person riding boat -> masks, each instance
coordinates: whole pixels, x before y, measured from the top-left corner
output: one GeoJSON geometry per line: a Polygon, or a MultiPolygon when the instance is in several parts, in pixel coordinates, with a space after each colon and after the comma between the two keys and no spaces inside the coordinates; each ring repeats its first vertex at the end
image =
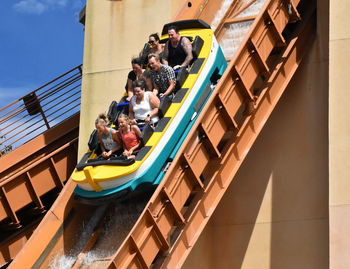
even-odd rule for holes
{"type": "Polygon", "coordinates": [[[146,123],[150,123],[155,124],[157,123],[159,119],[158,114],[158,110],[160,103],[159,99],[151,92],[146,90],[146,84],[144,80],[138,80],[133,83],[134,91],[134,95],[131,99],[129,106],[129,118],[140,127],[143,127],[146,123]]]}
{"type": "Polygon", "coordinates": [[[100,157],[104,159],[112,159],[116,157],[121,155],[123,151],[122,146],[122,142],[119,136],[118,131],[114,129],[107,126],[108,124],[108,118],[106,114],[102,113],[98,117],[95,122],[95,126],[98,134],[98,139],[102,153],[100,157]]]}
{"type": "Polygon", "coordinates": [[[137,125],[132,125],[130,120],[128,116],[124,114],[123,114],[119,116],[118,121],[120,133],[123,144],[124,151],[123,152],[123,156],[129,159],[134,159],[141,145],[141,141],[140,138],[141,132],[137,125]]]}

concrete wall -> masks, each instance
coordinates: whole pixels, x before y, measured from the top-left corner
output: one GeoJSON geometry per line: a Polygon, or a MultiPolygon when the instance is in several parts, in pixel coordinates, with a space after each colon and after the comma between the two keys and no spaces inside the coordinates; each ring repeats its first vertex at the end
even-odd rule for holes
{"type": "Polygon", "coordinates": [[[85,41],[84,56],[81,115],[80,122],[79,147],[79,160],[87,148],[87,142],[90,134],[94,128],[94,122],[98,114],[102,112],[107,112],[109,104],[114,100],[119,100],[125,91],[124,88],[126,82],[127,74],[131,69],[130,61],[133,56],[137,56],[144,44],[148,39],[149,33],[161,32],[163,24],[169,22],[183,2],[183,0],[123,0],[119,1],[103,0],[87,0],[86,13],[85,41]]]}
{"type": "MultiPolygon", "coordinates": [[[[308,53],[255,143],[235,178],[188,258],[183,268],[219,268],[224,269],[247,268],[320,269],[329,267],[329,239],[328,194],[329,190],[328,173],[328,52],[328,3],[320,3],[326,1],[319,1],[317,37],[310,48],[308,53]]],[[[346,213],[350,215],[350,208],[347,204],[346,213]]],[[[343,228],[349,227],[349,220],[343,228]]],[[[349,203],[350,198],[343,193],[349,203]]],[[[346,158],[342,155],[344,163],[346,158]]],[[[344,199],[339,202],[346,203],[344,199]]]]}
{"type": "Polygon", "coordinates": [[[350,0],[341,1],[339,0],[330,2],[330,17],[329,26],[330,30],[329,55],[330,59],[329,86],[329,158],[330,203],[330,267],[340,269],[350,268],[350,183],[350,162],[349,158],[350,154],[350,118],[348,112],[350,105],[349,79],[350,71],[349,65],[350,61],[350,30],[348,26],[350,22],[349,14],[350,4],[350,0]]]}

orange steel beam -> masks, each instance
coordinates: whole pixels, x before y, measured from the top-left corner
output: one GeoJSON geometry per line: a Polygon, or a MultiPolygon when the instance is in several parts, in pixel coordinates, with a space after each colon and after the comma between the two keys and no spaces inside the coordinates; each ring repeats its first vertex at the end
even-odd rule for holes
{"type": "MultiPolygon", "coordinates": [[[[194,19],[198,19],[203,12],[209,1],[207,0],[197,0],[193,1],[184,1],[184,3],[175,16],[174,15],[174,20],[179,20],[194,19]]],[[[216,1],[219,2],[221,1],[216,1]]]]}
{"type": "Polygon", "coordinates": [[[62,123],[40,135],[18,148],[1,157],[0,180],[0,224],[2,229],[8,232],[0,234],[0,265],[10,261],[19,251],[31,234],[35,228],[45,212],[51,204],[43,201],[43,198],[49,195],[57,195],[61,190],[75,167],[77,160],[77,149],[79,122],[79,112],[62,123]]]}
{"type": "Polygon", "coordinates": [[[288,9],[288,1],[278,1],[274,0],[269,2],[254,24],[235,60],[231,63],[181,148],[165,177],[159,186],[137,222],[110,263],[108,268],[178,268],[182,265],[237,171],[300,63],[309,41],[315,30],[315,2],[305,0],[299,5],[302,12],[302,20],[293,32],[293,37],[283,37],[283,32],[293,15],[288,9]],[[251,90],[258,84],[262,84],[261,90],[255,104],[255,112],[249,116],[243,114],[240,109],[245,106],[245,100],[254,94],[251,90]],[[282,36],[285,44],[283,50],[279,49],[282,36]]]}
{"type": "MultiPolygon", "coordinates": [[[[195,0],[193,1],[184,1],[184,3],[177,13],[173,18],[173,21],[181,20],[194,19],[201,19],[209,23],[212,21],[216,13],[219,9],[221,5],[224,0],[195,0]]],[[[234,3],[238,1],[234,0],[234,3]]]]}
{"type": "Polygon", "coordinates": [[[24,229],[18,230],[10,235],[10,236],[1,242],[0,247],[0,266],[4,265],[10,262],[17,255],[24,245],[28,240],[36,228],[39,223],[41,219],[42,218],[36,218],[31,224],[27,225],[24,229]]]}

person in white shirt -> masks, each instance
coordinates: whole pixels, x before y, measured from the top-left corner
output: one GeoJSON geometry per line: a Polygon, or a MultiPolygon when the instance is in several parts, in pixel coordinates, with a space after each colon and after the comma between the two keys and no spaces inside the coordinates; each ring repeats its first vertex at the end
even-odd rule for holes
{"type": "Polygon", "coordinates": [[[158,98],[150,91],[146,91],[146,84],[144,80],[137,80],[133,83],[134,91],[134,95],[131,99],[129,106],[129,118],[140,127],[150,122],[154,124],[158,122],[159,118],[158,115],[158,111],[160,102],[158,98]]]}

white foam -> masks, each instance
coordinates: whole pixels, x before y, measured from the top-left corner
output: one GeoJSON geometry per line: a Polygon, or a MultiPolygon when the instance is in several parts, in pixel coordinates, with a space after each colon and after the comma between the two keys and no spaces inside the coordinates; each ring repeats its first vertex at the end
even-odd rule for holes
{"type": "MultiPolygon", "coordinates": [[[[250,16],[254,16],[258,14],[263,6],[265,4],[266,0],[256,0],[255,2],[242,12],[236,16],[238,17],[236,18],[240,18],[250,16]]],[[[251,0],[245,0],[244,3],[245,4],[246,4],[251,0]]]]}
{"type": "Polygon", "coordinates": [[[71,268],[76,260],[78,255],[83,249],[91,235],[96,226],[103,215],[106,209],[106,204],[97,208],[92,216],[88,222],[89,223],[82,223],[83,227],[83,231],[78,237],[76,241],[76,245],[70,250],[68,254],[64,254],[61,252],[56,254],[52,259],[49,265],[51,269],[66,269],[71,268]]]}
{"type": "Polygon", "coordinates": [[[232,3],[235,0],[224,0],[220,8],[217,12],[215,17],[211,23],[211,28],[215,31],[218,25],[222,19],[229,7],[232,3]]]}
{"type": "MultiPolygon", "coordinates": [[[[245,36],[249,32],[250,27],[253,23],[253,20],[244,21],[235,23],[225,26],[225,31],[221,40],[220,44],[226,58],[227,59],[231,59],[235,54],[239,48],[245,36]]],[[[240,18],[250,16],[257,16],[266,1],[267,0],[256,0],[253,4],[236,16],[236,18],[240,18]]],[[[222,19],[230,5],[232,4],[233,0],[225,0],[222,4],[221,8],[217,13],[211,25],[214,31],[222,19]]],[[[250,2],[250,0],[244,0],[242,6],[250,2]]]]}

